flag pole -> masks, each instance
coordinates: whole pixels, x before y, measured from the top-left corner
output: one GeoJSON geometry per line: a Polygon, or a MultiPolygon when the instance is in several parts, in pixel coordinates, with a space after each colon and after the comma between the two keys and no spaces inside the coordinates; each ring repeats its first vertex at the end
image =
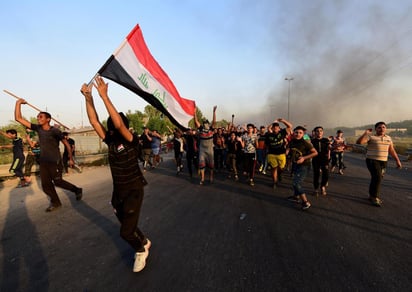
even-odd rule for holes
{"type": "Polygon", "coordinates": [[[93,82],[98,75],[99,77],[99,73],[96,73],[92,79],[91,79],[87,85],[88,89],[89,88],[93,85],[93,82]]]}
{"type": "MultiPolygon", "coordinates": [[[[17,99],[22,99],[22,98],[14,94],[7,90],[2,90],[6,93],[16,98],[17,99]]],[[[39,112],[42,112],[42,110],[41,110],[35,106],[31,104],[26,101],[26,104],[39,112]]],[[[51,119],[58,123],[58,124],[62,126],[66,129],[70,129],[70,128],[66,126],[57,120],[52,117],[51,119]]]]}

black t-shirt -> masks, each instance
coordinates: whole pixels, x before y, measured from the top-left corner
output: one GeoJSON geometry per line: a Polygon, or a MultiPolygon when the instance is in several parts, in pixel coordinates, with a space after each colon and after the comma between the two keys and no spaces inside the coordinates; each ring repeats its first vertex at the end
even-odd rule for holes
{"type": "Polygon", "coordinates": [[[319,138],[313,138],[311,141],[311,142],[313,146],[316,150],[318,152],[318,156],[317,156],[313,159],[320,160],[328,160],[328,155],[330,146],[330,142],[329,139],[325,138],[317,139],[319,138]]]}
{"type": "Polygon", "coordinates": [[[13,140],[13,157],[14,159],[19,158],[21,159],[24,158],[23,146],[23,142],[21,138],[19,137],[17,137],[17,138],[13,140]]]}
{"type": "Polygon", "coordinates": [[[139,167],[139,162],[138,158],[140,155],[140,148],[139,139],[136,134],[133,134],[133,140],[129,142],[123,139],[121,140],[116,139],[107,132],[104,142],[108,145],[109,151],[108,155],[113,182],[113,186],[120,188],[137,186],[142,187],[147,184],[139,167]]]}
{"type": "Polygon", "coordinates": [[[58,163],[61,159],[60,151],[59,147],[59,143],[63,138],[62,132],[58,128],[52,127],[48,130],[41,129],[43,128],[37,124],[31,124],[30,128],[38,133],[40,148],[41,146],[41,151],[39,161],[40,162],[58,163]]]}
{"type": "MultiPolygon", "coordinates": [[[[75,142],[72,138],[68,138],[67,141],[69,144],[71,148],[72,152],[72,156],[76,155],[75,154],[75,151],[73,151],[73,146],[75,146],[75,142]]],[[[68,151],[66,147],[64,147],[64,151],[63,155],[64,157],[68,157],[69,156],[68,151]]]]}
{"type": "Polygon", "coordinates": [[[286,151],[286,144],[285,139],[287,135],[287,133],[286,129],[281,129],[278,133],[270,132],[266,133],[266,144],[268,148],[268,154],[276,154],[274,155],[284,154],[286,151]]]}
{"type": "MultiPolygon", "coordinates": [[[[151,149],[152,147],[152,142],[150,141],[145,133],[143,133],[140,138],[142,142],[142,149],[151,149]]],[[[151,135],[149,134],[148,134],[149,136],[151,135]]]]}

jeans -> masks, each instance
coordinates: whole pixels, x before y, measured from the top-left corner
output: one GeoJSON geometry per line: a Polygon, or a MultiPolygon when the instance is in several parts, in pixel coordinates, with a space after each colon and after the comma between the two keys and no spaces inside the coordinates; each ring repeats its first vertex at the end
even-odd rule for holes
{"type": "Polygon", "coordinates": [[[379,196],[380,192],[380,186],[383,179],[383,174],[386,168],[387,163],[388,162],[384,161],[375,160],[367,158],[366,160],[366,164],[369,171],[371,175],[371,179],[369,187],[369,193],[370,197],[372,197],[376,198],[379,196]]]}
{"type": "Polygon", "coordinates": [[[332,152],[331,155],[332,163],[332,167],[338,166],[339,171],[340,170],[344,169],[343,157],[343,153],[345,152],[332,152]]]}
{"type": "Polygon", "coordinates": [[[298,164],[294,163],[292,167],[293,169],[293,180],[292,184],[295,196],[305,194],[305,189],[304,191],[303,184],[310,167],[310,165],[306,165],[298,164]]]}

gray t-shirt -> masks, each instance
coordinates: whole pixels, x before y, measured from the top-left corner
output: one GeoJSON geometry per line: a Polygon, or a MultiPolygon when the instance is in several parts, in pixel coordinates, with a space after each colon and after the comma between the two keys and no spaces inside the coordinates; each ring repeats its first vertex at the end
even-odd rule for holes
{"type": "Polygon", "coordinates": [[[62,132],[58,128],[52,127],[48,130],[41,129],[43,128],[37,124],[31,124],[30,128],[38,133],[40,147],[41,149],[39,161],[40,162],[58,163],[61,159],[61,156],[59,147],[59,143],[63,138],[62,132]]]}

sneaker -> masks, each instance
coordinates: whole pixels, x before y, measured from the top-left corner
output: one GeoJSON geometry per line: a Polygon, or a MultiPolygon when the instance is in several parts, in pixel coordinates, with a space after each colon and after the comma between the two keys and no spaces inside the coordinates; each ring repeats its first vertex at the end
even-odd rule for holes
{"type": "Polygon", "coordinates": [[[79,201],[81,200],[83,195],[82,192],[82,188],[78,188],[76,192],[75,190],[76,200],[79,201]]]}
{"type": "Polygon", "coordinates": [[[266,171],[264,170],[263,169],[262,174],[266,175],[266,171]]]}
{"type": "MultiPolygon", "coordinates": [[[[151,242],[147,237],[144,242],[144,247],[146,252],[149,254],[149,250],[151,246],[151,242]]],[[[137,253],[135,253],[134,259],[136,259],[137,255],[137,253]]]]}
{"type": "Polygon", "coordinates": [[[204,185],[204,181],[202,179],[200,182],[200,185],[204,185]]]}
{"type": "Polygon", "coordinates": [[[254,186],[255,184],[254,185],[254,180],[252,179],[251,178],[249,182],[250,186],[254,186]]]}
{"type": "Polygon", "coordinates": [[[288,200],[295,203],[299,203],[300,201],[299,197],[297,196],[290,196],[286,199],[288,200]]]}
{"type": "Polygon", "coordinates": [[[340,175],[343,175],[344,174],[342,169],[340,169],[339,172],[340,175]]]}
{"type": "Polygon", "coordinates": [[[327,195],[326,188],[324,185],[322,188],[321,186],[321,193],[324,197],[325,196],[327,195]]]}
{"type": "Polygon", "coordinates": [[[234,177],[235,181],[238,181],[239,179],[238,175],[236,174],[234,177]]]}
{"type": "Polygon", "coordinates": [[[371,200],[372,205],[379,207],[381,207],[382,203],[382,200],[376,197],[369,197],[370,202],[371,200]]]}
{"type": "Polygon", "coordinates": [[[310,202],[308,201],[304,202],[303,202],[302,206],[302,210],[306,210],[310,208],[311,206],[310,202]]]}
{"type": "Polygon", "coordinates": [[[133,267],[133,272],[139,272],[143,270],[146,264],[146,259],[148,256],[148,250],[144,249],[146,250],[142,252],[136,252],[135,255],[135,259],[133,267]]]}
{"type": "Polygon", "coordinates": [[[61,204],[59,205],[54,205],[50,204],[49,207],[48,206],[45,210],[45,212],[52,212],[58,209],[59,207],[60,209],[62,205],[61,204]]]}
{"type": "Polygon", "coordinates": [[[144,244],[144,247],[147,252],[148,252],[151,246],[151,242],[147,237],[144,244]]]}

